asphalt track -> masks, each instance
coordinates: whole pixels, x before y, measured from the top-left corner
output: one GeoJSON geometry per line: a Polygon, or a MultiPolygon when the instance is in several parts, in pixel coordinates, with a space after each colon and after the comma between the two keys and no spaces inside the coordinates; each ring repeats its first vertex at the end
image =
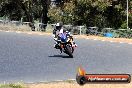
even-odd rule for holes
{"type": "Polygon", "coordinates": [[[57,50],[53,48],[54,41],[52,37],[53,36],[43,35],[32,35],[20,33],[20,34],[13,32],[0,32],[0,83],[17,82],[21,82],[21,81],[26,83],[41,82],[60,80],[75,79],[78,67],[81,66],[85,69],[87,73],[105,73],[103,74],[112,73],[116,73],[114,74],[122,73],[126,73],[131,74],[132,72],[132,46],[131,44],[123,43],[118,43],[95,40],[85,39],[75,39],[75,40],[78,45],[74,53],[74,58],[69,58],[66,54],[62,53],[62,54],[57,50]]]}

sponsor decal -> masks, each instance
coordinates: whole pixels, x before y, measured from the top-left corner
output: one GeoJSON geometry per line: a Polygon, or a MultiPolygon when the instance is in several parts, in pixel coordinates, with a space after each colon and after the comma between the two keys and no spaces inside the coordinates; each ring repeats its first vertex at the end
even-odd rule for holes
{"type": "Polygon", "coordinates": [[[85,70],[83,69],[81,68],[83,67],[79,67],[78,72],[76,76],[76,80],[78,84],[82,85],[88,83],[130,83],[131,79],[131,76],[128,74],[86,74],[85,70]]]}

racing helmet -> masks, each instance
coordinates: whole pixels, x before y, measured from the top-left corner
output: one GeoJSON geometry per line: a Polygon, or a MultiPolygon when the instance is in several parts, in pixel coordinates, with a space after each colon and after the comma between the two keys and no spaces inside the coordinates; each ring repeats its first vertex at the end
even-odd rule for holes
{"type": "Polygon", "coordinates": [[[56,29],[59,30],[60,30],[62,26],[61,23],[57,23],[56,25],[56,29]]]}
{"type": "Polygon", "coordinates": [[[60,23],[56,23],[56,26],[61,26],[61,24],[60,23]]]}

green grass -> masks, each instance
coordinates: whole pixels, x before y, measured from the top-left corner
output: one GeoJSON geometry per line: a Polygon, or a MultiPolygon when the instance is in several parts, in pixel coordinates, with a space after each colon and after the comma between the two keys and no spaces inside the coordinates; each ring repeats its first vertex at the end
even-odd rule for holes
{"type": "Polygon", "coordinates": [[[63,82],[71,83],[75,83],[77,81],[71,80],[67,80],[63,82]]]}
{"type": "Polygon", "coordinates": [[[0,88],[25,88],[24,85],[20,84],[0,84],[0,88]]]}

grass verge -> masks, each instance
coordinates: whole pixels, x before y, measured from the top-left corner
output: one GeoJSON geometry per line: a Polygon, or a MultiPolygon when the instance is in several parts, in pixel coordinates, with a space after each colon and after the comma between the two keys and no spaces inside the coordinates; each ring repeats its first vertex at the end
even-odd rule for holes
{"type": "MultiPolygon", "coordinates": [[[[21,25],[17,27],[18,26],[12,25],[0,25],[0,30],[5,31],[16,31],[17,32],[18,31],[24,33],[34,34],[41,35],[52,35],[51,30],[52,32],[52,30],[51,26],[48,26],[46,30],[46,32],[37,31],[33,32],[35,31],[31,31],[31,28],[25,25],[21,25]]],[[[75,38],[92,39],[100,40],[107,41],[116,42],[131,43],[132,45],[132,39],[120,38],[110,38],[106,37],[94,36],[78,35],[74,35],[75,38]]]]}
{"type": "Polygon", "coordinates": [[[2,84],[1,83],[0,88],[27,88],[23,85],[25,84],[2,84]]]}
{"type": "Polygon", "coordinates": [[[16,25],[7,24],[9,25],[0,24],[0,30],[5,31],[31,31],[31,28],[25,25],[15,26],[16,25]]]}

